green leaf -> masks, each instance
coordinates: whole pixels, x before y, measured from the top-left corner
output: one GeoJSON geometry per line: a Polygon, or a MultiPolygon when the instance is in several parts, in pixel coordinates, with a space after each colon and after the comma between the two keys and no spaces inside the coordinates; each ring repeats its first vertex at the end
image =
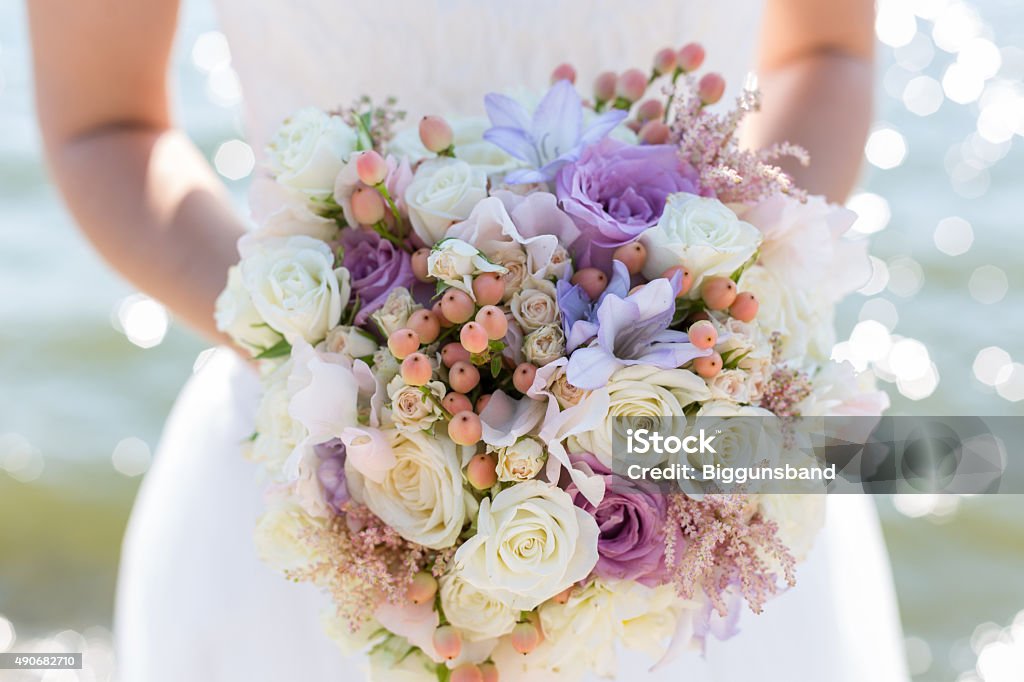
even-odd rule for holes
{"type": "Polygon", "coordinates": [[[497,378],[500,372],[502,360],[500,355],[495,355],[491,358],[490,365],[490,370],[492,378],[497,378]]]}
{"type": "Polygon", "coordinates": [[[291,345],[287,340],[281,339],[280,341],[265,349],[253,358],[259,360],[266,359],[270,359],[287,356],[291,351],[291,345]]]}

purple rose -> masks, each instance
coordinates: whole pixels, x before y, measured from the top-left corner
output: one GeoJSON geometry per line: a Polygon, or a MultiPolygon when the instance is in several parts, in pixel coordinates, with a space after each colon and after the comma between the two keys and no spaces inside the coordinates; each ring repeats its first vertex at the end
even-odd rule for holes
{"type": "Polygon", "coordinates": [[[608,138],[585,149],[579,160],[563,167],[557,176],[556,193],[562,207],[573,219],[582,232],[582,237],[576,245],[578,253],[574,254],[585,264],[603,267],[610,265],[610,253],[617,247],[633,241],[644,231],[657,223],[664,209],[667,196],[679,192],[697,193],[697,173],[679,159],[675,147],[668,145],[633,145],[608,138]]]}
{"type": "Polygon", "coordinates": [[[344,249],[343,265],[350,272],[352,289],[362,305],[354,321],[358,325],[363,325],[372,313],[383,305],[390,291],[398,287],[409,287],[415,282],[409,254],[395,246],[374,232],[360,229],[344,230],[340,241],[344,249]]]}
{"type": "Polygon", "coordinates": [[[346,448],[343,442],[339,438],[335,438],[314,446],[314,451],[320,461],[317,471],[317,477],[323,489],[325,501],[335,512],[340,513],[343,505],[350,499],[345,472],[346,448]]]}
{"type": "Polygon", "coordinates": [[[577,506],[593,516],[599,528],[598,549],[599,558],[594,571],[601,577],[634,580],[650,586],[662,583],[666,577],[664,532],[666,521],[666,500],[660,492],[643,490],[633,482],[615,475],[591,454],[575,455],[605,480],[606,488],[605,496],[595,508],[572,483],[566,488],[577,506]]]}

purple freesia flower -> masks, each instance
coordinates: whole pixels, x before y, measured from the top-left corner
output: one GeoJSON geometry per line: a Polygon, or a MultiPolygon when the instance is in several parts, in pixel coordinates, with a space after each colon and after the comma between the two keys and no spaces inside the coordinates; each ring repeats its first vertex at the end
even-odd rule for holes
{"type": "Polygon", "coordinates": [[[605,480],[605,495],[596,507],[584,497],[573,482],[566,489],[575,505],[594,517],[599,529],[598,544],[598,560],[594,571],[602,577],[637,581],[648,586],[660,584],[666,577],[664,529],[666,525],[666,501],[664,495],[654,490],[646,491],[634,482],[615,475],[592,455],[582,454],[573,456],[605,480]]]}
{"type": "Polygon", "coordinates": [[[350,498],[345,471],[346,448],[343,442],[338,438],[334,438],[314,446],[314,452],[320,460],[317,470],[317,478],[323,488],[325,501],[335,513],[341,513],[341,508],[350,498]]]}
{"type": "Polygon", "coordinates": [[[605,290],[596,301],[592,301],[580,285],[572,285],[568,279],[558,280],[556,284],[556,294],[562,320],[564,334],[566,338],[566,350],[570,353],[593,338],[597,333],[598,328],[596,312],[605,298],[613,295],[622,298],[626,297],[630,287],[630,276],[624,264],[616,260],[612,264],[612,274],[605,290]]]}
{"type": "Polygon", "coordinates": [[[662,277],[650,282],[637,291],[625,297],[614,295],[604,296],[596,310],[597,328],[595,341],[588,347],[576,349],[570,357],[566,369],[568,382],[582,389],[593,390],[604,386],[615,371],[629,365],[650,365],[664,369],[677,368],[697,357],[710,355],[714,349],[701,350],[690,343],[686,333],[669,329],[675,310],[675,292],[678,286],[662,277]]]}
{"type": "Polygon", "coordinates": [[[584,238],[577,243],[586,247],[587,251],[575,254],[583,264],[606,267],[612,250],[637,238],[642,232],[656,224],[663,212],[668,195],[679,192],[697,193],[697,173],[679,159],[676,148],[669,145],[633,145],[611,139],[605,139],[583,151],[578,161],[563,166],[557,175],[556,194],[562,207],[575,221],[584,238]]]}
{"type": "Polygon", "coordinates": [[[354,323],[361,325],[365,323],[370,314],[382,306],[390,292],[397,287],[409,287],[415,282],[409,254],[382,238],[375,232],[358,229],[344,230],[340,241],[344,249],[343,266],[349,270],[353,292],[362,302],[354,323]]]}
{"type": "Polygon", "coordinates": [[[527,163],[530,168],[513,171],[506,176],[505,182],[512,184],[550,181],[564,165],[579,158],[583,148],[602,139],[629,114],[623,110],[613,110],[597,116],[584,127],[582,102],[573,85],[566,79],[554,84],[540,102],[531,116],[520,103],[508,96],[492,93],[485,96],[485,107],[492,126],[484,134],[484,138],[513,156],[527,163]]]}

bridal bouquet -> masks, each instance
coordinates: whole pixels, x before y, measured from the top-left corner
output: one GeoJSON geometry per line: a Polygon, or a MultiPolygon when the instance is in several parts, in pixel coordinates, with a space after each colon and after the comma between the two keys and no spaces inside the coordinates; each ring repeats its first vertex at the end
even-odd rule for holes
{"type": "MultiPolygon", "coordinates": [[[[667,493],[621,475],[614,466],[617,420],[628,417],[777,416],[872,413],[885,406],[847,367],[830,362],[833,304],[864,280],[865,247],[841,238],[854,217],[846,210],[800,192],[772,161],[803,151],[786,145],[755,153],[739,149],[735,132],[744,115],[757,107],[758,94],[748,89],[730,111],[715,111],[726,85],[719,75],[694,76],[705,56],[699,44],[658,53],[653,70],[601,74],[587,100],[577,92],[573,68],[559,66],[544,96],[491,94],[484,99],[489,120],[425,116],[414,130],[398,131],[401,111],[363,99],[340,111],[301,110],[286,121],[267,149],[272,184],[256,188],[256,203],[275,206],[239,244],[240,258],[217,305],[217,325],[259,360],[265,389],[250,450],[266,470],[268,508],[255,533],[261,555],[292,580],[313,583],[332,597],[325,627],[345,646],[368,650],[372,678],[447,681],[568,679],[616,673],[616,648],[642,649],[654,664],[732,633],[743,601],[755,612],[788,583],[822,522],[822,496],[667,493]]],[[[726,460],[738,436],[716,450],[726,460]]]]}

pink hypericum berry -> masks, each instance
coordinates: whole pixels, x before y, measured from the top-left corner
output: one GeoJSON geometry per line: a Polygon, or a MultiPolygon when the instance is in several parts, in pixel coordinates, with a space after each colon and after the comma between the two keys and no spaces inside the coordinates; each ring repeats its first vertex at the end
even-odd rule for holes
{"type": "Polygon", "coordinates": [[[414,276],[421,282],[428,282],[432,280],[428,273],[428,260],[431,250],[428,248],[421,248],[414,252],[411,257],[411,264],[414,276]]]}
{"type": "Polygon", "coordinates": [[[432,367],[427,356],[419,352],[415,352],[405,357],[401,366],[401,375],[406,384],[412,386],[422,386],[431,380],[432,372],[432,367]]]}
{"type": "Polygon", "coordinates": [[[603,293],[608,284],[608,279],[604,272],[596,268],[584,268],[576,272],[570,280],[572,284],[580,286],[592,301],[596,301],[599,296],[603,293]]]}
{"type": "Polygon", "coordinates": [[[424,571],[420,571],[414,575],[406,592],[406,598],[414,604],[421,604],[429,602],[433,600],[438,588],[438,583],[435,577],[431,573],[424,571]]]}
{"type": "Polygon", "coordinates": [[[695,358],[693,361],[693,368],[696,373],[703,378],[708,379],[715,377],[723,369],[723,360],[719,353],[715,352],[708,356],[695,358]]]}
{"type": "Polygon", "coordinates": [[[480,670],[482,674],[482,678],[481,682],[499,682],[499,675],[497,667],[493,662],[486,662],[479,665],[480,670]]]}
{"type": "Polygon", "coordinates": [[[614,99],[618,77],[614,72],[607,71],[598,75],[594,83],[594,98],[599,102],[605,102],[614,99]]]}
{"type": "Polygon", "coordinates": [[[457,363],[461,361],[469,361],[470,354],[460,343],[452,341],[445,345],[441,350],[442,362],[446,367],[451,368],[457,363]]]}
{"type": "Polygon", "coordinates": [[[467,321],[472,317],[475,310],[475,306],[473,301],[467,293],[459,289],[453,288],[449,288],[444,294],[441,299],[441,311],[446,319],[456,324],[460,324],[467,321]]]}
{"type": "Polygon", "coordinates": [[[483,306],[496,304],[502,300],[505,292],[505,285],[504,280],[500,274],[491,272],[479,274],[473,279],[472,286],[473,291],[477,304],[483,306]]]}
{"type": "Polygon", "coordinates": [[[473,405],[466,395],[458,392],[449,392],[442,400],[442,406],[451,414],[455,414],[464,411],[473,409],[473,405]]]}
{"type": "Polygon", "coordinates": [[[401,360],[416,352],[419,348],[421,340],[417,332],[409,328],[404,328],[395,331],[388,337],[387,344],[389,349],[396,359],[401,360]]]}
{"type": "Polygon", "coordinates": [[[668,125],[659,120],[651,120],[643,125],[638,134],[639,139],[641,143],[651,145],[658,145],[665,144],[669,139],[671,131],[668,125]]]}
{"type": "Polygon", "coordinates": [[[702,77],[698,84],[698,94],[703,104],[708,105],[714,104],[721,100],[725,89],[725,81],[723,77],[716,73],[709,73],[702,77]]]}
{"type": "Polygon", "coordinates": [[[482,424],[479,416],[471,411],[464,411],[454,415],[448,425],[448,432],[449,436],[456,444],[460,445],[469,446],[477,444],[480,440],[482,435],[482,424]]]}
{"type": "Polygon", "coordinates": [[[356,169],[360,181],[367,185],[374,187],[383,183],[387,176],[388,168],[384,158],[376,151],[371,150],[360,153],[356,159],[356,169]]]}
{"type": "Polygon", "coordinates": [[[572,593],[573,587],[570,586],[550,599],[557,604],[563,604],[567,603],[572,593]]]}
{"type": "Polygon", "coordinates": [[[750,322],[756,317],[759,307],[758,301],[753,293],[749,292],[739,292],[729,309],[729,314],[734,318],[744,322],[750,322]]]}
{"type": "Polygon", "coordinates": [[[534,365],[530,363],[524,362],[517,366],[513,374],[513,386],[522,393],[526,394],[532,386],[535,379],[536,373],[538,368],[534,365]]]}
{"type": "Polygon", "coordinates": [[[467,479],[472,486],[478,490],[486,490],[492,487],[497,481],[497,457],[492,454],[476,454],[469,462],[466,469],[466,475],[467,479]]]}
{"type": "Polygon", "coordinates": [[[653,64],[653,72],[659,75],[664,75],[672,72],[675,70],[677,63],[676,51],[671,48],[663,48],[656,53],[653,64]]]}
{"type": "Polygon", "coordinates": [[[450,368],[449,375],[449,384],[453,390],[462,393],[468,393],[479,384],[480,378],[479,370],[467,360],[459,360],[450,368]]]}
{"type": "Polygon", "coordinates": [[[519,653],[524,655],[533,651],[541,642],[541,634],[537,626],[531,622],[520,622],[515,626],[510,635],[510,641],[514,649],[519,653]]]}
{"type": "Polygon", "coordinates": [[[444,316],[441,306],[441,301],[437,300],[433,305],[431,309],[438,321],[442,329],[446,329],[452,327],[453,323],[444,316]]]}
{"type": "Polygon", "coordinates": [[[718,276],[709,278],[702,283],[700,291],[701,297],[705,303],[706,307],[711,310],[723,310],[729,308],[733,303],[737,296],[737,289],[735,284],[730,278],[722,276],[718,276]]]}
{"type": "Polygon", "coordinates": [[[439,335],[441,327],[440,322],[435,314],[431,311],[422,309],[415,311],[409,318],[408,323],[408,328],[414,331],[418,336],[421,344],[426,345],[433,343],[439,335]]]}
{"type": "Polygon", "coordinates": [[[708,320],[701,320],[692,324],[688,330],[689,341],[699,349],[704,350],[711,348],[716,344],[718,336],[717,331],[713,323],[708,320]]]}
{"type": "Polygon", "coordinates": [[[508,322],[506,317],[502,310],[496,306],[492,305],[486,305],[477,312],[475,319],[485,330],[490,340],[499,340],[505,337],[508,330],[508,322]]]}
{"type": "Polygon", "coordinates": [[[663,278],[671,280],[677,271],[682,273],[682,278],[680,288],[676,293],[676,297],[680,298],[690,291],[689,290],[692,286],[692,275],[684,266],[673,266],[665,271],[662,275],[663,278]]]}
{"type": "Polygon", "coordinates": [[[477,400],[475,406],[475,412],[480,415],[486,408],[491,398],[491,394],[482,394],[477,400]]]}
{"type": "Polygon", "coordinates": [[[634,275],[640,272],[646,263],[647,259],[647,249],[639,240],[634,242],[620,246],[613,253],[613,259],[622,262],[630,274],[634,275]]]}
{"type": "Polygon", "coordinates": [[[450,682],[485,682],[485,678],[480,667],[472,663],[465,663],[452,669],[449,679],[450,682]]]}
{"type": "Polygon", "coordinates": [[[385,206],[383,198],[377,190],[366,187],[358,187],[350,197],[352,214],[357,222],[364,225],[374,225],[382,221],[385,215],[385,206]]]}
{"type": "Polygon", "coordinates": [[[633,68],[626,71],[619,75],[616,84],[616,95],[629,102],[635,102],[640,100],[643,96],[647,88],[647,77],[641,70],[633,68]]]}
{"type": "Polygon", "coordinates": [[[689,43],[680,49],[677,54],[677,67],[684,72],[692,72],[699,68],[703,64],[705,57],[705,51],[702,45],[698,43],[689,43]]]}
{"type": "Polygon", "coordinates": [[[461,652],[462,646],[462,639],[460,635],[452,626],[445,625],[437,628],[433,635],[433,641],[434,647],[440,657],[450,660],[457,658],[461,652]]]}
{"type": "Polygon", "coordinates": [[[436,153],[440,153],[449,149],[453,143],[453,132],[451,126],[444,118],[437,116],[424,116],[419,123],[419,133],[421,141],[427,150],[436,153]]]}
{"type": "Polygon", "coordinates": [[[460,330],[460,341],[463,347],[471,353],[481,353],[487,349],[489,340],[487,332],[482,325],[474,321],[466,323],[460,330]]]}
{"type": "Polygon", "coordinates": [[[664,113],[664,105],[660,100],[652,99],[647,99],[638,106],[636,113],[637,120],[641,123],[654,120],[660,120],[664,113]]]}
{"type": "Polygon", "coordinates": [[[551,76],[551,83],[553,84],[562,80],[567,80],[571,83],[575,83],[577,75],[575,68],[570,63],[562,63],[553,69],[551,76]]]}

